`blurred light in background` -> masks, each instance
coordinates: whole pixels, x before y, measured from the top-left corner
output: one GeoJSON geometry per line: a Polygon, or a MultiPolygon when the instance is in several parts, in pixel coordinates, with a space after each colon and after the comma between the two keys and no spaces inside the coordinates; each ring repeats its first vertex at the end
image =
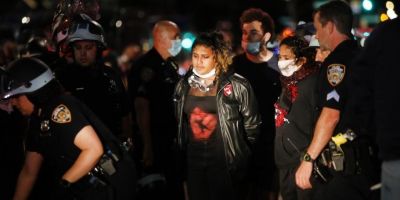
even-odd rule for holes
{"type": "Polygon", "coordinates": [[[389,10],[394,10],[394,3],[391,1],[387,1],[386,4],[386,8],[389,10]]]}
{"type": "Polygon", "coordinates": [[[364,10],[369,11],[371,11],[373,8],[373,4],[371,0],[363,0],[362,5],[364,10]]]}
{"type": "MultiPolygon", "coordinates": [[[[386,3],[387,13],[386,11],[387,16],[391,19],[397,18],[397,15],[395,11],[394,10],[395,7],[393,2],[391,1],[387,1],[386,3]]],[[[382,20],[382,14],[381,16],[381,22],[382,20]]]]}
{"type": "Polygon", "coordinates": [[[24,24],[28,24],[30,21],[30,17],[26,16],[25,16],[21,19],[21,23],[24,24]]]}
{"type": "Polygon", "coordinates": [[[391,20],[392,19],[397,18],[397,15],[394,10],[389,10],[388,9],[387,14],[391,20]]]}
{"type": "Polygon", "coordinates": [[[380,21],[382,22],[388,20],[389,18],[387,14],[383,13],[382,13],[380,17],[380,21]]]}
{"type": "Polygon", "coordinates": [[[117,28],[121,28],[122,24],[123,24],[122,20],[117,20],[115,24],[116,29],[117,28]]]}
{"type": "Polygon", "coordinates": [[[185,32],[183,35],[182,43],[181,44],[183,48],[187,50],[191,49],[192,46],[195,39],[195,37],[193,33],[189,32],[185,32]]]}
{"type": "Polygon", "coordinates": [[[284,38],[295,35],[295,34],[294,30],[288,27],[286,27],[282,32],[282,37],[284,38]]]}

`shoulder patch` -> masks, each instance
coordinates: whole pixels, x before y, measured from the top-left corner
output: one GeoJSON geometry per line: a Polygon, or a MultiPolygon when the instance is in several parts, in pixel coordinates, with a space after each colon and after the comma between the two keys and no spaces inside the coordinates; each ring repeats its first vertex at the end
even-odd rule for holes
{"type": "Polygon", "coordinates": [[[327,73],[327,77],[328,81],[331,85],[335,87],[336,86],[340,84],[343,79],[345,75],[346,68],[345,65],[341,64],[332,64],[328,66],[327,73]]]}
{"type": "Polygon", "coordinates": [[[54,109],[52,113],[51,120],[57,123],[68,123],[72,121],[72,118],[70,110],[65,106],[65,105],[61,104],[54,109]]]}
{"type": "Polygon", "coordinates": [[[232,93],[232,84],[230,84],[226,85],[223,89],[224,91],[224,95],[227,96],[231,95],[232,93]]]}

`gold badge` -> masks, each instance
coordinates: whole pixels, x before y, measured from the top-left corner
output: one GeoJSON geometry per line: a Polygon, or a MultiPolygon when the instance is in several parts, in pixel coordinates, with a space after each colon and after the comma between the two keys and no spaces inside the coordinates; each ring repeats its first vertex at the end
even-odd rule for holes
{"type": "Polygon", "coordinates": [[[52,117],[51,116],[52,121],[53,121],[57,123],[67,123],[71,122],[72,119],[70,110],[64,105],[62,104],[60,104],[53,110],[52,117]]]}
{"type": "Polygon", "coordinates": [[[336,86],[341,83],[345,75],[345,66],[341,64],[332,64],[328,66],[327,74],[327,78],[330,84],[335,87],[336,86]]]}

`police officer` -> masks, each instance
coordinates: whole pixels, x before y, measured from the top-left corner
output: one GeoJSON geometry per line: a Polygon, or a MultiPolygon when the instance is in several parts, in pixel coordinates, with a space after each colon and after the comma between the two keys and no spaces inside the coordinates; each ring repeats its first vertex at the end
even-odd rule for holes
{"type": "Polygon", "coordinates": [[[49,194],[55,195],[51,199],[107,199],[111,197],[118,199],[133,199],[133,191],[130,187],[134,184],[133,165],[126,165],[122,155],[108,139],[111,134],[104,131],[101,123],[87,107],[75,98],[64,94],[59,83],[55,80],[52,72],[46,64],[35,58],[23,58],[12,63],[6,70],[8,77],[6,92],[1,95],[2,100],[11,98],[11,103],[25,116],[30,116],[30,126],[26,146],[27,152],[24,165],[19,176],[15,193],[13,199],[27,199],[38,175],[42,163],[45,159],[52,166],[53,184],[49,186],[49,194]]]}
{"type": "Polygon", "coordinates": [[[152,34],[154,40],[154,44],[153,48],[134,63],[129,79],[129,88],[131,97],[134,103],[134,108],[139,131],[142,138],[143,153],[142,154],[143,166],[146,174],[159,173],[166,177],[168,191],[170,195],[168,198],[173,199],[183,199],[182,185],[177,182],[177,172],[175,168],[173,145],[174,145],[174,138],[177,132],[177,127],[174,114],[172,97],[175,85],[179,78],[177,65],[172,59],[180,52],[181,48],[180,29],[173,21],[159,21],[154,26],[152,34]]]}
{"type": "MultiPolygon", "coordinates": [[[[321,47],[332,51],[322,64],[318,82],[318,91],[319,95],[318,106],[321,110],[315,126],[313,137],[311,143],[301,157],[302,161],[296,173],[296,185],[302,189],[315,188],[316,199],[366,199],[369,189],[368,182],[365,176],[356,172],[351,172],[349,167],[344,170],[332,170],[334,177],[328,183],[321,185],[316,184],[311,184],[311,177],[314,163],[317,158],[333,136],[344,129],[343,124],[344,112],[348,102],[349,91],[347,86],[348,80],[348,71],[351,66],[352,60],[356,55],[359,49],[356,43],[352,38],[351,33],[353,17],[352,11],[349,5],[342,1],[331,1],[317,9],[314,15],[314,25],[316,29],[316,36],[321,47]]],[[[350,156],[347,160],[350,165],[350,156]]]]}
{"type": "Polygon", "coordinates": [[[67,41],[68,45],[72,48],[74,64],[66,65],[55,70],[57,79],[59,79],[64,88],[73,95],[85,103],[106,125],[116,135],[122,139],[131,138],[130,115],[128,105],[128,98],[121,79],[118,73],[112,68],[105,65],[101,62],[101,52],[105,47],[104,34],[101,25],[84,14],[80,14],[75,18],[73,23],[69,30],[67,41]]]}

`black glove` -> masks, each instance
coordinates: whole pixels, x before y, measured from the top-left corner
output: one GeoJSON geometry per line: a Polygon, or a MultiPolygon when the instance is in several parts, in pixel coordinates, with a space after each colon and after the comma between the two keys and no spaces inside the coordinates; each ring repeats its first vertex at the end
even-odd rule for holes
{"type": "Polygon", "coordinates": [[[73,200],[75,199],[72,190],[72,183],[64,179],[61,179],[59,182],[58,186],[55,193],[56,199],[63,200],[73,200]]]}

